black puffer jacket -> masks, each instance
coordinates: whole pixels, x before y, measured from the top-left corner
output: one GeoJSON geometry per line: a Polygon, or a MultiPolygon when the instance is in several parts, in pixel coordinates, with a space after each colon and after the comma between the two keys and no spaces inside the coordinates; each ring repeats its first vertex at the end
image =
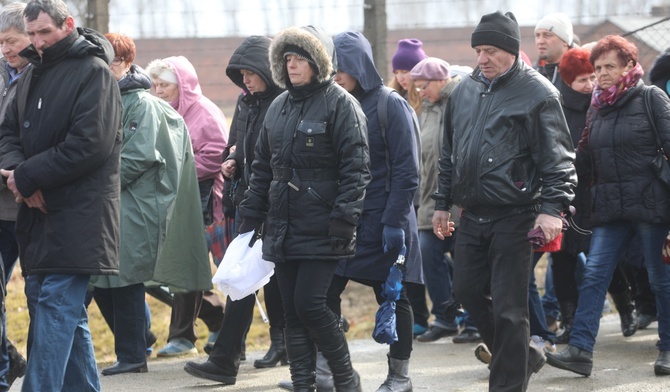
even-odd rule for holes
{"type": "Polygon", "coordinates": [[[114,57],[113,47],[101,34],[89,29],[77,29],[65,38],[44,50],[41,58],[32,45],[20,53],[33,64],[19,80],[16,98],[7,113],[1,128],[0,150],[3,168],[14,169],[17,188],[25,198],[41,189],[48,214],[22,204],[17,218],[16,235],[24,274],[74,274],[101,275],[118,274],[119,256],[119,212],[120,190],[119,170],[122,135],[121,119],[122,107],[118,84],[108,65],[114,57]],[[25,103],[23,114],[19,114],[18,103],[25,103]]]}
{"type": "MultiPolygon", "coordinates": [[[[273,81],[269,62],[268,53],[271,40],[263,36],[252,36],[245,39],[241,46],[236,49],[232,56],[226,69],[226,73],[233,82],[246,92],[239,96],[234,115],[231,124],[227,150],[228,152],[232,146],[236,146],[233,152],[228,154],[228,159],[234,159],[236,163],[236,170],[233,178],[231,194],[233,205],[241,203],[251,175],[251,164],[254,158],[254,148],[264,120],[266,113],[272,102],[282,91],[273,81]],[[267,89],[263,92],[251,94],[243,82],[243,77],[240,71],[244,69],[251,71],[258,75],[266,85],[267,89]]],[[[224,194],[224,198],[230,196],[224,194]]]]}
{"type": "Polygon", "coordinates": [[[509,71],[494,81],[490,87],[479,79],[479,69],[456,86],[448,102],[444,121],[445,131],[442,153],[439,163],[440,172],[438,193],[434,196],[436,200],[436,210],[448,211],[453,203],[467,210],[482,209],[504,211],[511,211],[530,208],[546,214],[557,216],[568,208],[576,181],[576,175],[573,163],[574,150],[562,110],[558,91],[547,80],[518,59],[509,71]]]}
{"type": "Polygon", "coordinates": [[[657,178],[650,164],[657,152],[657,144],[644,107],[643,92],[645,88],[652,88],[652,108],[655,118],[655,122],[666,152],[670,150],[670,99],[657,87],[647,87],[640,81],[637,86],[627,91],[611,106],[606,106],[598,110],[588,124],[588,131],[580,142],[578,150],[578,167],[580,171],[589,170],[592,174],[592,222],[593,226],[619,221],[626,221],[652,223],[670,223],[670,192],[657,178]]]}
{"type": "Polygon", "coordinates": [[[334,260],[355,255],[355,231],[362,213],[365,189],[370,180],[366,119],[356,99],[331,80],[335,68],[332,38],[319,29],[311,27],[303,28],[288,28],[274,38],[270,48],[270,58],[273,78],[280,87],[287,86],[288,90],[275,99],[268,110],[256,147],[249,188],[240,206],[240,213],[244,220],[240,231],[244,232],[250,222],[265,222],[263,242],[263,257],[270,261],[281,262],[287,260],[334,260]],[[307,51],[314,60],[318,71],[315,80],[309,85],[298,87],[291,85],[283,56],[285,45],[296,45],[307,51]],[[348,244],[342,248],[332,249],[331,240],[332,236],[348,238],[348,244]]]}
{"type": "MultiPolygon", "coordinates": [[[[574,90],[561,79],[558,87],[562,96],[564,112],[574,146],[577,146],[584,131],[586,124],[586,119],[591,100],[591,94],[582,93],[574,90]]],[[[591,203],[590,188],[591,180],[589,171],[581,172],[578,171],[578,183],[575,189],[575,196],[571,204],[576,209],[576,213],[573,217],[573,222],[580,228],[586,230],[590,228],[591,203]]],[[[582,234],[571,227],[564,233],[562,251],[566,252],[574,256],[581,252],[588,253],[590,246],[591,235],[582,234]]]]}

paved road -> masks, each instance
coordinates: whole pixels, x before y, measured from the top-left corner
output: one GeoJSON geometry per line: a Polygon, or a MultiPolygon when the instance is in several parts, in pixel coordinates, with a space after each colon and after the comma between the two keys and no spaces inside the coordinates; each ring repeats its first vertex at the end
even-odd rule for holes
{"type": "MultiPolygon", "coordinates": [[[[656,377],[653,372],[653,365],[658,353],[654,346],[657,340],[657,323],[629,338],[623,338],[620,332],[618,316],[614,314],[603,318],[596,348],[594,369],[591,377],[587,378],[553,368],[547,365],[537,374],[533,376],[528,390],[532,392],[549,391],[651,392],[670,391],[670,376],[656,377]]],[[[192,377],[182,370],[184,363],[195,358],[170,359],[166,360],[152,359],[149,364],[149,372],[145,374],[124,375],[101,377],[103,391],[242,391],[246,392],[277,391],[276,382],[289,377],[288,366],[261,370],[253,368],[252,361],[263,356],[264,352],[249,352],[247,361],[242,364],[236,386],[226,386],[192,377]]],[[[475,392],[487,391],[488,368],[473,356],[474,344],[453,344],[449,337],[432,343],[415,343],[410,371],[415,391],[475,392]]],[[[369,340],[351,340],[350,345],[354,366],[361,375],[364,391],[375,391],[386,375],[386,347],[369,340]]],[[[21,380],[17,380],[11,391],[18,391],[21,380]]],[[[203,355],[194,359],[202,362],[207,358],[203,355]]]]}

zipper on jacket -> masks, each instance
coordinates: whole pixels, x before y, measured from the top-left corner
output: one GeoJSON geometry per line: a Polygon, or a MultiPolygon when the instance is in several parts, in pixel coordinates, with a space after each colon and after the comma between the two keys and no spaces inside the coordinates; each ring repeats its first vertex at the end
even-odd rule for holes
{"type": "MultiPolygon", "coordinates": [[[[485,128],[490,109],[492,98],[492,94],[489,86],[487,90],[479,93],[480,99],[480,105],[484,105],[483,115],[479,115],[477,119],[481,119],[481,123],[473,137],[468,151],[471,156],[477,151],[482,139],[482,134],[485,128]]],[[[477,195],[481,194],[482,190],[479,172],[480,174],[480,157],[477,153],[475,157],[474,173],[470,173],[464,177],[475,181],[475,190],[477,195]]],[[[470,188],[472,184],[468,184],[470,188]]]]}

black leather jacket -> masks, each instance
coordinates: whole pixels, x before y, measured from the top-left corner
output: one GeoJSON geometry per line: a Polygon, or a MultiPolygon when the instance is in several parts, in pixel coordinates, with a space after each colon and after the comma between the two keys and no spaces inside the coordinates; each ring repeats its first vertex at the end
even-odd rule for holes
{"type": "Polygon", "coordinates": [[[570,135],[562,109],[558,90],[547,80],[518,59],[513,67],[489,86],[479,78],[480,70],[476,69],[470,77],[466,78],[457,86],[448,102],[445,117],[444,141],[439,166],[440,171],[438,192],[433,196],[436,200],[436,210],[449,210],[452,203],[471,211],[494,211],[498,214],[512,213],[521,209],[530,209],[556,217],[569,206],[577,180],[573,162],[575,155],[570,135]]]}

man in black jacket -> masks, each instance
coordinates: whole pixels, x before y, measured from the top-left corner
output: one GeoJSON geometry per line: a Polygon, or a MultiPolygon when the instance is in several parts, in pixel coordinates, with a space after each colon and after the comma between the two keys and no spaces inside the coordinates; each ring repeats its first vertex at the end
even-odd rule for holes
{"type": "Polygon", "coordinates": [[[60,0],[33,0],[24,9],[25,28],[32,44],[19,54],[33,64],[19,81],[15,98],[0,128],[1,174],[7,178],[7,185],[20,204],[16,229],[22,272],[26,276],[29,307],[31,314],[29,357],[23,391],[99,390],[100,386],[84,303],[90,275],[118,275],[120,182],[119,177],[120,148],[122,139],[120,95],[116,79],[108,66],[115,56],[112,46],[99,32],[78,28],[66,5],[60,0]]]}
{"type": "MultiPolygon", "coordinates": [[[[29,62],[18,54],[31,43],[24,29],[23,11],[26,4],[18,2],[4,6],[0,12],[0,45],[3,57],[0,61],[0,91],[4,92],[0,99],[0,123],[4,117],[5,112],[10,105],[15,95],[18,81],[29,66],[29,62]]],[[[3,292],[6,296],[6,286],[10,279],[15,264],[18,258],[18,246],[15,236],[15,222],[18,210],[18,206],[12,192],[3,185],[0,189],[0,253],[2,257],[3,277],[3,292]]],[[[25,373],[26,361],[14,346],[6,337],[6,318],[3,305],[3,316],[2,347],[0,351],[0,391],[10,388],[14,380],[25,373]]]]}
{"type": "Polygon", "coordinates": [[[439,167],[439,184],[433,221],[434,233],[442,239],[452,231],[449,212],[452,203],[461,206],[463,213],[455,246],[454,293],[471,315],[492,355],[489,391],[526,391],[529,376],[540,369],[546,360],[541,350],[529,345],[528,286],[531,270],[531,246],[528,240],[528,231],[539,227],[548,242],[557,237],[563,226],[559,215],[569,206],[576,180],[572,143],[562,110],[558,91],[542,76],[519,60],[520,34],[514,14],[497,12],[483,16],[472,35],[471,43],[477,54],[478,68],[455,88],[446,108],[444,126],[444,141],[439,167]]]}

